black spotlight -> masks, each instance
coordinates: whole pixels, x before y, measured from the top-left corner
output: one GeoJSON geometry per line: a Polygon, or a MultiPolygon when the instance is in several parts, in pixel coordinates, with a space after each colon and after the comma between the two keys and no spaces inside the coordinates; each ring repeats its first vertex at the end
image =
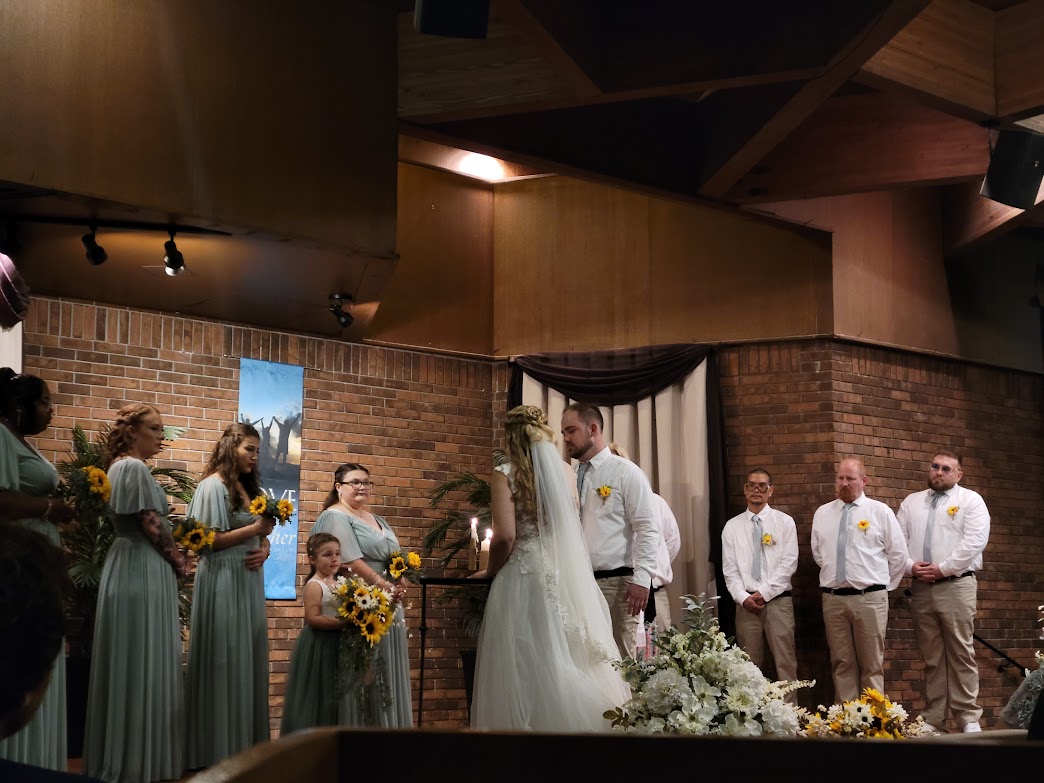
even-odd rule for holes
{"type": "Polygon", "coordinates": [[[170,232],[170,239],[164,244],[165,252],[164,259],[165,273],[169,276],[175,276],[181,274],[185,269],[185,265],[183,256],[176,246],[174,239],[174,232],[170,232]]]}
{"type": "Polygon", "coordinates": [[[354,321],[354,317],[349,312],[345,312],[342,308],[344,302],[352,303],[353,299],[352,294],[343,293],[339,294],[331,294],[330,297],[331,304],[329,309],[333,314],[342,328],[347,328],[351,326],[354,321]]]}
{"type": "Polygon", "coordinates": [[[103,263],[107,260],[107,252],[96,242],[96,226],[92,225],[89,228],[91,233],[83,235],[82,242],[86,250],[86,258],[91,265],[99,265],[103,263]]]}
{"type": "Polygon", "coordinates": [[[980,194],[993,201],[1023,210],[1027,210],[1034,206],[1037,194],[1044,176],[1044,135],[1030,131],[1000,130],[991,151],[988,169],[980,190],[980,194]]]}

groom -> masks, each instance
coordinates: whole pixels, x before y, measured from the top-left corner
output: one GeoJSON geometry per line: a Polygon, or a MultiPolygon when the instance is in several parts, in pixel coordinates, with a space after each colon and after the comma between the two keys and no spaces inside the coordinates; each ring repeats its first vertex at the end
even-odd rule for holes
{"type": "Polygon", "coordinates": [[[573,403],[564,410],[561,424],[564,444],[570,457],[578,460],[577,479],[581,520],[595,578],[609,606],[614,636],[622,657],[635,657],[640,612],[646,607],[661,534],[652,491],[645,474],[635,463],[611,453],[603,438],[603,419],[598,407],[584,403],[573,403]]]}

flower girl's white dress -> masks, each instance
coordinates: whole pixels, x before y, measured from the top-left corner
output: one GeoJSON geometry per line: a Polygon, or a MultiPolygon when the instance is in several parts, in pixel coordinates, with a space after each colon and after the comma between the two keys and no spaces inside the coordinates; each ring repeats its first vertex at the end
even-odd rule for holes
{"type": "MultiPolygon", "coordinates": [[[[529,730],[547,732],[589,732],[610,730],[602,713],[623,704],[630,696],[629,688],[611,662],[619,658],[612,631],[608,607],[594,579],[574,505],[564,519],[516,518],[516,539],[513,551],[491,586],[479,640],[472,711],[472,728],[487,730],[529,730]]],[[[557,493],[568,491],[569,470],[551,443],[533,444],[534,449],[549,447],[563,486],[554,487],[557,493]]],[[[548,480],[541,486],[538,470],[537,496],[546,494],[548,480]]],[[[510,464],[496,467],[512,482],[510,464]]],[[[542,508],[562,510],[553,504],[542,508]]]]}

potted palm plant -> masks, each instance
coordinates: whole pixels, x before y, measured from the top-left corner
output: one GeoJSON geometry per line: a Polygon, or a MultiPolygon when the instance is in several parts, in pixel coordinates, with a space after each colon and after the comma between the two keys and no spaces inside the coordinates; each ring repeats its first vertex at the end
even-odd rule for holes
{"type": "MultiPolygon", "coordinates": [[[[491,524],[491,491],[489,481],[472,473],[460,473],[435,487],[430,496],[431,508],[443,510],[442,517],[433,522],[424,539],[423,545],[427,556],[440,552],[440,563],[444,569],[452,567],[454,561],[473,544],[471,520],[477,519],[476,531],[481,539],[491,524]],[[457,507],[442,509],[442,504],[455,500],[457,507]]],[[[480,629],[488,591],[487,585],[451,587],[443,591],[435,601],[439,606],[453,601],[461,607],[463,629],[468,638],[477,639],[480,629]]],[[[474,673],[476,649],[471,647],[460,650],[467,702],[470,710],[474,673]]],[[[504,453],[498,450],[494,452],[495,464],[502,464],[506,459],[504,453]]]]}

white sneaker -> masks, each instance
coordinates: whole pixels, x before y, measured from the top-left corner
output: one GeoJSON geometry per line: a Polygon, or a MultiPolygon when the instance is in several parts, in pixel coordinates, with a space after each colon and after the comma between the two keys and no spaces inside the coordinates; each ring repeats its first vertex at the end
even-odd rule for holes
{"type": "Polygon", "coordinates": [[[962,733],[970,733],[981,732],[982,730],[979,722],[970,722],[972,723],[965,724],[962,729],[962,733]]]}

